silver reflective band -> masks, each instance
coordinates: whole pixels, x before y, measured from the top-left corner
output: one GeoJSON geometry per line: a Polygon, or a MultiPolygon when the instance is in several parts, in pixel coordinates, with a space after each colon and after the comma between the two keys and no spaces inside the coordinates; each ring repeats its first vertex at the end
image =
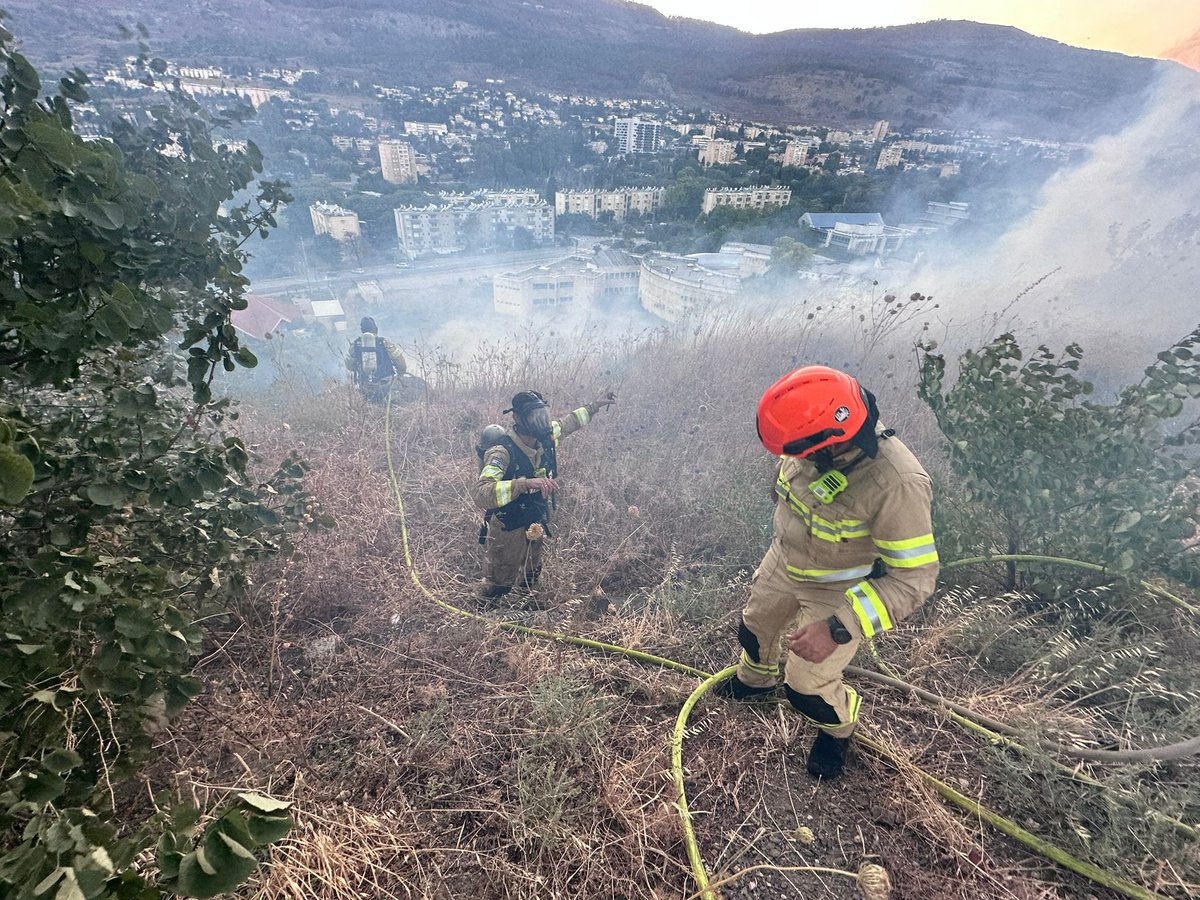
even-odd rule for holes
{"type": "Polygon", "coordinates": [[[864,578],[871,573],[874,565],[869,564],[841,570],[806,570],[791,566],[787,566],[788,575],[795,580],[814,582],[832,582],[864,578]]]}

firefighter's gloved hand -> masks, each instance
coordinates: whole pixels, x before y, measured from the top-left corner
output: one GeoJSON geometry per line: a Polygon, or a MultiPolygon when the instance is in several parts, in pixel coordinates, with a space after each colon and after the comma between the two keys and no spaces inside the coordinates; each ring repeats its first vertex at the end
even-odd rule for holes
{"type": "Polygon", "coordinates": [[[823,620],[811,623],[788,636],[788,643],[792,652],[809,662],[818,663],[822,662],[826,659],[837,649],[838,645],[833,639],[828,623],[823,620]]]}
{"type": "Polygon", "coordinates": [[[536,477],[532,478],[525,478],[524,483],[527,492],[536,492],[548,496],[554,492],[557,486],[554,479],[546,477],[536,477]]]}

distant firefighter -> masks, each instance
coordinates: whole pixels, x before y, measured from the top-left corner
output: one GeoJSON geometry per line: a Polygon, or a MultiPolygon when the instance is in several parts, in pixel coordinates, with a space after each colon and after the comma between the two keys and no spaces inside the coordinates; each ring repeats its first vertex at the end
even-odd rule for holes
{"type": "Polygon", "coordinates": [[[513,425],[507,429],[491,424],[484,430],[477,448],[481,469],[472,495],[476,505],[486,513],[479,540],[486,545],[486,577],[478,592],[482,599],[493,602],[509,593],[515,585],[531,589],[536,584],[542,567],[544,538],[549,532],[551,498],[558,485],[556,451],[561,439],[587,425],[599,410],[616,402],[612,392],[574,411],[562,421],[551,420],[545,399],[537,391],[522,391],[512,398],[513,425]]]}
{"type": "Polygon", "coordinates": [[[346,366],[351,374],[352,383],[358,386],[364,397],[371,402],[380,402],[386,398],[395,379],[406,373],[406,361],[399,347],[378,335],[378,327],[373,317],[363,317],[360,323],[361,336],[352,343],[346,358],[346,366]]]}
{"type": "Polygon", "coordinates": [[[775,691],[780,677],[781,634],[792,627],[783,677],[788,702],[819,728],[806,765],[812,776],[833,779],[842,773],[851,734],[857,725],[861,697],[841,679],[861,640],[877,638],[919,607],[933,591],[940,566],[931,525],[932,484],[925,470],[892,430],[879,424],[875,397],[848,374],[813,364],[791,372],[766,390],[758,405],[757,426],[762,445],[782,458],[775,480],[774,539],[754,575],[738,631],[742,652],[736,676],[720,685],[724,694],[743,701],[775,691]]]}

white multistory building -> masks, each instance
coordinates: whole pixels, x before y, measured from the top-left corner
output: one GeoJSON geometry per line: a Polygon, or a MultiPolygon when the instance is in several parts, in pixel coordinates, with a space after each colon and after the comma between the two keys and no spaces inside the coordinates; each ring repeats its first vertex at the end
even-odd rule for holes
{"type": "Polygon", "coordinates": [[[378,146],[382,176],[388,182],[397,184],[412,183],[417,181],[417,164],[416,155],[411,145],[405,142],[392,140],[380,140],[378,146]]]}
{"type": "Polygon", "coordinates": [[[631,212],[645,216],[650,215],[662,206],[665,189],[661,187],[622,187],[609,190],[599,190],[557,191],[555,195],[555,215],[580,214],[595,219],[605,212],[612,212],[615,221],[624,221],[631,212]]]}
{"type": "Polygon", "coordinates": [[[518,229],[524,230],[535,244],[552,244],[555,232],[555,210],[534,191],[507,191],[503,192],[479,192],[472,194],[443,194],[441,203],[418,207],[405,206],[394,211],[400,249],[409,257],[471,249],[489,250],[510,242],[518,229]]]}
{"type": "Polygon", "coordinates": [[[880,153],[876,166],[879,170],[897,167],[903,162],[903,149],[897,145],[893,145],[884,148],[880,153]]]}
{"type": "Polygon", "coordinates": [[[730,206],[736,209],[747,209],[764,210],[769,208],[786,206],[791,200],[791,189],[777,186],[753,186],[739,188],[729,187],[705,189],[701,213],[707,214],[719,206],[730,206]]]}
{"type": "Polygon", "coordinates": [[[314,232],[318,235],[327,234],[336,241],[343,242],[362,237],[358,214],[334,204],[318,202],[309,206],[314,232]]]}
{"type": "Polygon", "coordinates": [[[563,307],[580,309],[607,305],[619,300],[635,300],[638,295],[640,267],[637,259],[621,250],[601,250],[591,254],[574,255],[565,259],[516,272],[504,273],[493,278],[493,305],[497,312],[520,315],[527,315],[563,307]]]}
{"type": "Polygon", "coordinates": [[[625,154],[657,152],[662,142],[662,127],[661,123],[635,118],[617,118],[614,127],[614,138],[618,152],[625,154]]]}

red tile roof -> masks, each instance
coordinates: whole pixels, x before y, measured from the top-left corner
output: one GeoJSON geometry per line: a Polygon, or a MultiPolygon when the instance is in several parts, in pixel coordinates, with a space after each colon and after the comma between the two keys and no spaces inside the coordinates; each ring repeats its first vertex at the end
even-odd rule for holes
{"type": "Polygon", "coordinates": [[[248,304],[245,310],[234,310],[230,319],[235,328],[253,338],[261,339],[277,331],[282,323],[291,323],[301,318],[301,311],[290,301],[277,299],[263,295],[247,294],[245,298],[248,304]]]}

